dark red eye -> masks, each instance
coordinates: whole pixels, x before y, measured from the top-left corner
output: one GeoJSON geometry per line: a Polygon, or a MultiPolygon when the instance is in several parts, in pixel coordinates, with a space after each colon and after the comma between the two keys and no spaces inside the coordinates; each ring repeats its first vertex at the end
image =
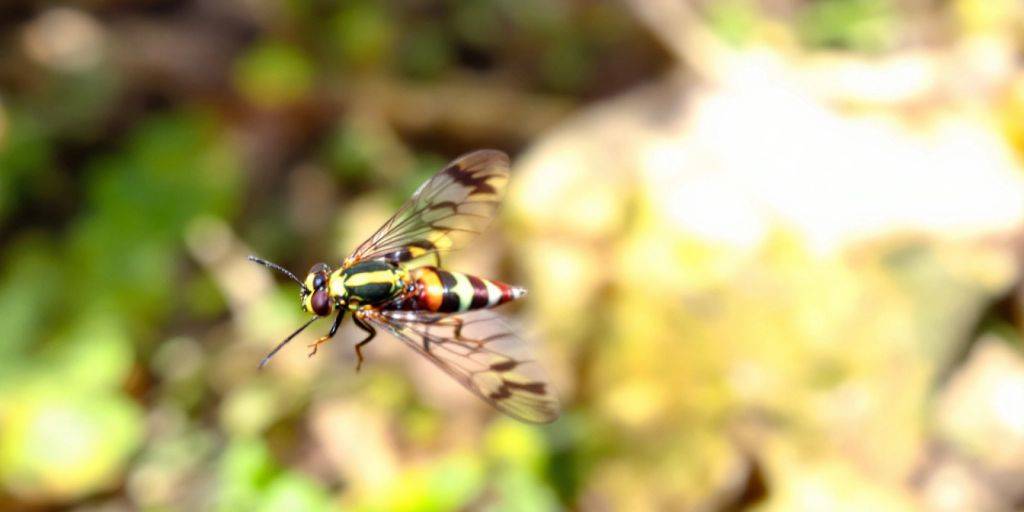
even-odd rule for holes
{"type": "Polygon", "coordinates": [[[325,284],[326,279],[323,274],[317,274],[313,280],[313,286],[315,290],[322,289],[325,284]]]}
{"type": "Polygon", "coordinates": [[[311,298],[311,305],[313,312],[319,316],[327,316],[331,311],[329,295],[326,290],[319,290],[314,293],[311,298]]]}

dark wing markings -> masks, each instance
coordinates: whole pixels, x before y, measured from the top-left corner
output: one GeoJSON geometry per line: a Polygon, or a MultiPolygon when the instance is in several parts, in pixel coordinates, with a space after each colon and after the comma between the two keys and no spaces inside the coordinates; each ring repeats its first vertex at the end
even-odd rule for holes
{"type": "Polygon", "coordinates": [[[459,157],[421,185],[408,201],[368,239],[361,244],[345,261],[344,266],[350,266],[357,261],[385,257],[400,263],[415,261],[411,266],[426,264],[439,264],[439,254],[459,248],[485,228],[493,217],[502,199],[509,175],[509,159],[505,153],[494,150],[479,150],[459,157]],[[416,247],[420,249],[414,257],[401,253],[405,247],[416,247]],[[397,257],[403,255],[409,258],[404,260],[397,257]],[[423,258],[430,255],[434,258],[423,258]]]}
{"type": "Polygon", "coordinates": [[[549,423],[559,416],[559,403],[542,368],[530,355],[525,345],[497,315],[487,310],[479,310],[456,315],[443,315],[402,311],[376,311],[367,315],[367,319],[393,334],[411,348],[425,357],[473,393],[502,412],[520,420],[533,423],[549,423]]]}

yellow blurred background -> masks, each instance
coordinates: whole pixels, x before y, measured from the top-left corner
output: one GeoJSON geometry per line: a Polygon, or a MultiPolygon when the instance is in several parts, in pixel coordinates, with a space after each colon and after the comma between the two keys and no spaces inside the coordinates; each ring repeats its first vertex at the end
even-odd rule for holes
{"type": "Polygon", "coordinates": [[[564,510],[797,511],[1024,510],[1024,295],[1020,271],[1024,210],[1024,7],[1018,0],[607,0],[339,0],[94,0],[64,3],[11,0],[0,8],[0,511],[564,510]],[[531,295],[502,310],[531,343],[554,380],[565,411],[551,426],[529,426],[499,415],[384,333],[367,348],[364,369],[356,374],[351,323],[312,359],[303,346],[322,333],[307,333],[260,372],[259,358],[303,321],[293,284],[244,259],[256,253],[302,274],[316,261],[337,263],[384,221],[418,184],[459,153],[487,146],[513,156],[513,180],[501,217],[473,246],[448,258],[447,267],[524,285],[531,295]]]}

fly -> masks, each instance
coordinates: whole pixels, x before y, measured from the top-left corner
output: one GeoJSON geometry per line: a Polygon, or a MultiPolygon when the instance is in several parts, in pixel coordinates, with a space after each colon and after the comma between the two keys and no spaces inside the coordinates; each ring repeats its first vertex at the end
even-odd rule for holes
{"type": "Polygon", "coordinates": [[[503,197],[509,178],[509,157],[500,150],[479,150],[458,157],[421,185],[390,219],[336,267],[321,262],[313,266],[303,281],[277,264],[250,255],[250,260],[283,273],[299,284],[302,309],[313,317],[276,346],[260,363],[261,368],[282,348],[317,319],[335,315],[329,332],[310,345],[310,356],[335,335],[347,312],[366,336],[355,345],[358,371],[364,359],[361,349],[375,338],[378,328],[387,331],[427,359],[480,398],[506,414],[525,422],[548,423],[559,417],[559,405],[543,369],[528,352],[524,343],[491,309],[527,295],[525,288],[441,268],[441,256],[464,245],[489,225],[503,197]]]}

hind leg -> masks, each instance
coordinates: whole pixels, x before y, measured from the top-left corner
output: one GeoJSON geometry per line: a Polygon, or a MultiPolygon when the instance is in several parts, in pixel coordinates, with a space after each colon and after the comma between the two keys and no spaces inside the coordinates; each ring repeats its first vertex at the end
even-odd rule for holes
{"type": "Polygon", "coordinates": [[[356,311],[353,315],[354,323],[362,330],[367,333],[367,337],[355,345],[354,347],[358,360],[356,370],[358,373],[364,360],[361,350],[362,347],[372,341],[376,335],[376,330],[365,322],[361,311],[356,311]]]}

